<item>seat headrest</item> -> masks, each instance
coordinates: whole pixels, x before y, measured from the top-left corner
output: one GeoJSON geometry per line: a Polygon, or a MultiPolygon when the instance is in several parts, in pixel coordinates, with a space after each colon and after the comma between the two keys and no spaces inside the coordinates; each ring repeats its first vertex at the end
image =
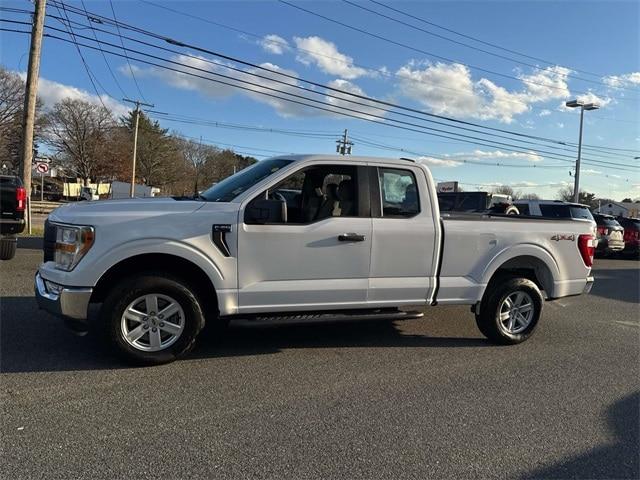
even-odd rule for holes
{"type": "Polygon", "coordinates": [[[344,201],[352,201],[355,195],[354,181],[350,180],[343,180],[338,187],[338,196],[339,200],[344,201]]]}
{"type": "Polygon", "coordinates": [[[334,184],[335,183],[331,183],[326,185],[326,194],[328,198],[337,199],[339,194],[338,193],[338,185],[334,184]]]}

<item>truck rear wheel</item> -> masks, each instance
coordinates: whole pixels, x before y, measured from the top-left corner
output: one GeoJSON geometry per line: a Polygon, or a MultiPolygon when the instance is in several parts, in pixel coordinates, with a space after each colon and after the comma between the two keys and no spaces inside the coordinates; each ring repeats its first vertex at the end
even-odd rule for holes
{"type": "Polygon", "coordinates": [[[480,306],[480,311],[476,316],[476,322],[481,332],[491,341],[500,344],[517,344],[525,341],[532,335],[536,328],[540,318],[544,301],[541,293],[536,284],[529,279],[512,277],[502,277],[491,282],[480,306]]]}
{"type": "Polygon", "coordinates": [[[177,279],[164,276],[160,273],[139,275],[121,283],[108,294],[101,308],[101,323],[106,338],[126,360],[137,364],[154,365],[170,362],[185,354],[194,347],[197,336],[204,325],[204,316],[197,298],[190,288],[177,279]]]}
{"type": "Polygon", "coordinates": [[[8,260],[13,259],[16,253],[17,243],[17,237],[4,237],[0,239],[0,260],[8,260]]]}

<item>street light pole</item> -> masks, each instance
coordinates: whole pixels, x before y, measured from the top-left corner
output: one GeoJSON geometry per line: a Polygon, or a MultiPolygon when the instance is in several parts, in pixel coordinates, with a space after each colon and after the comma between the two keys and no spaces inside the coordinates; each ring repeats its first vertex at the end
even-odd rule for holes
{"type": "Polygon", "coordinates": [[[583,130],[583,126],[584,106],[581,106],[580,113],[579,139],[578,147],[578,151],[576,163],[576,167],[574,179],[574,186],[573,199],[574,203],[579,203],[579,183],[580,177],[581,155],[581,151],[583,130]]]}
{"type": "Polygon", "coordinates": [[[573,199],[574,203],[579,203],[579,185],[580,175],[581,153],[583,130],[583,121],[584,111],[594,110],[599,108],[598,104],[592,103],[585,104],[583,101],[577,100],[576,100],[566,102],[566,106],[572,108],[580,107],[580,115],[579,138],[577,158],[574,179],[574,184],[573,199]]]}

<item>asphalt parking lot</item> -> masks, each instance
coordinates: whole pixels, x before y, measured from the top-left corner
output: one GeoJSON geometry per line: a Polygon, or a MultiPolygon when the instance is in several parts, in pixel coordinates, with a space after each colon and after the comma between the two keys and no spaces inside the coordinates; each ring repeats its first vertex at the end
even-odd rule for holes
{"type": "Polygon", "coordinates": [[[94,338],[72,336],[56,318],[37,310],[32,294],[32,279],[42,251],[21,247],[15,260],[0,264],[1,323],[0,392],[2,413],[0,477],[5,478],[394,478],[640,478],[640,262],[633,260],[597,260],[592,295],[546,303],[543,322],[533,339],[516,347],[496,347],[482,339],[466,306],[427,309],[425,319],[395,323],[377,322],[276,327],[234,327],[221,339],[207,331],[190,358],[163,367],[131,368],[114,359],[94,338]]]}

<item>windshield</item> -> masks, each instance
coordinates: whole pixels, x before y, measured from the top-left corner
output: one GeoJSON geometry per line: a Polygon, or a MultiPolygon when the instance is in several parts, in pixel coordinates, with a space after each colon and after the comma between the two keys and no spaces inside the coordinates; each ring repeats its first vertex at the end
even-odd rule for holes
{"type": "Polygon", "coordinates": [[[272,159],[261,161],[227,178],[211,187],[202,193],[201,196],[204,200],[215,202],[229,202],[253,186],[292,162],[292,160],[282,159],[272,159]]]}

